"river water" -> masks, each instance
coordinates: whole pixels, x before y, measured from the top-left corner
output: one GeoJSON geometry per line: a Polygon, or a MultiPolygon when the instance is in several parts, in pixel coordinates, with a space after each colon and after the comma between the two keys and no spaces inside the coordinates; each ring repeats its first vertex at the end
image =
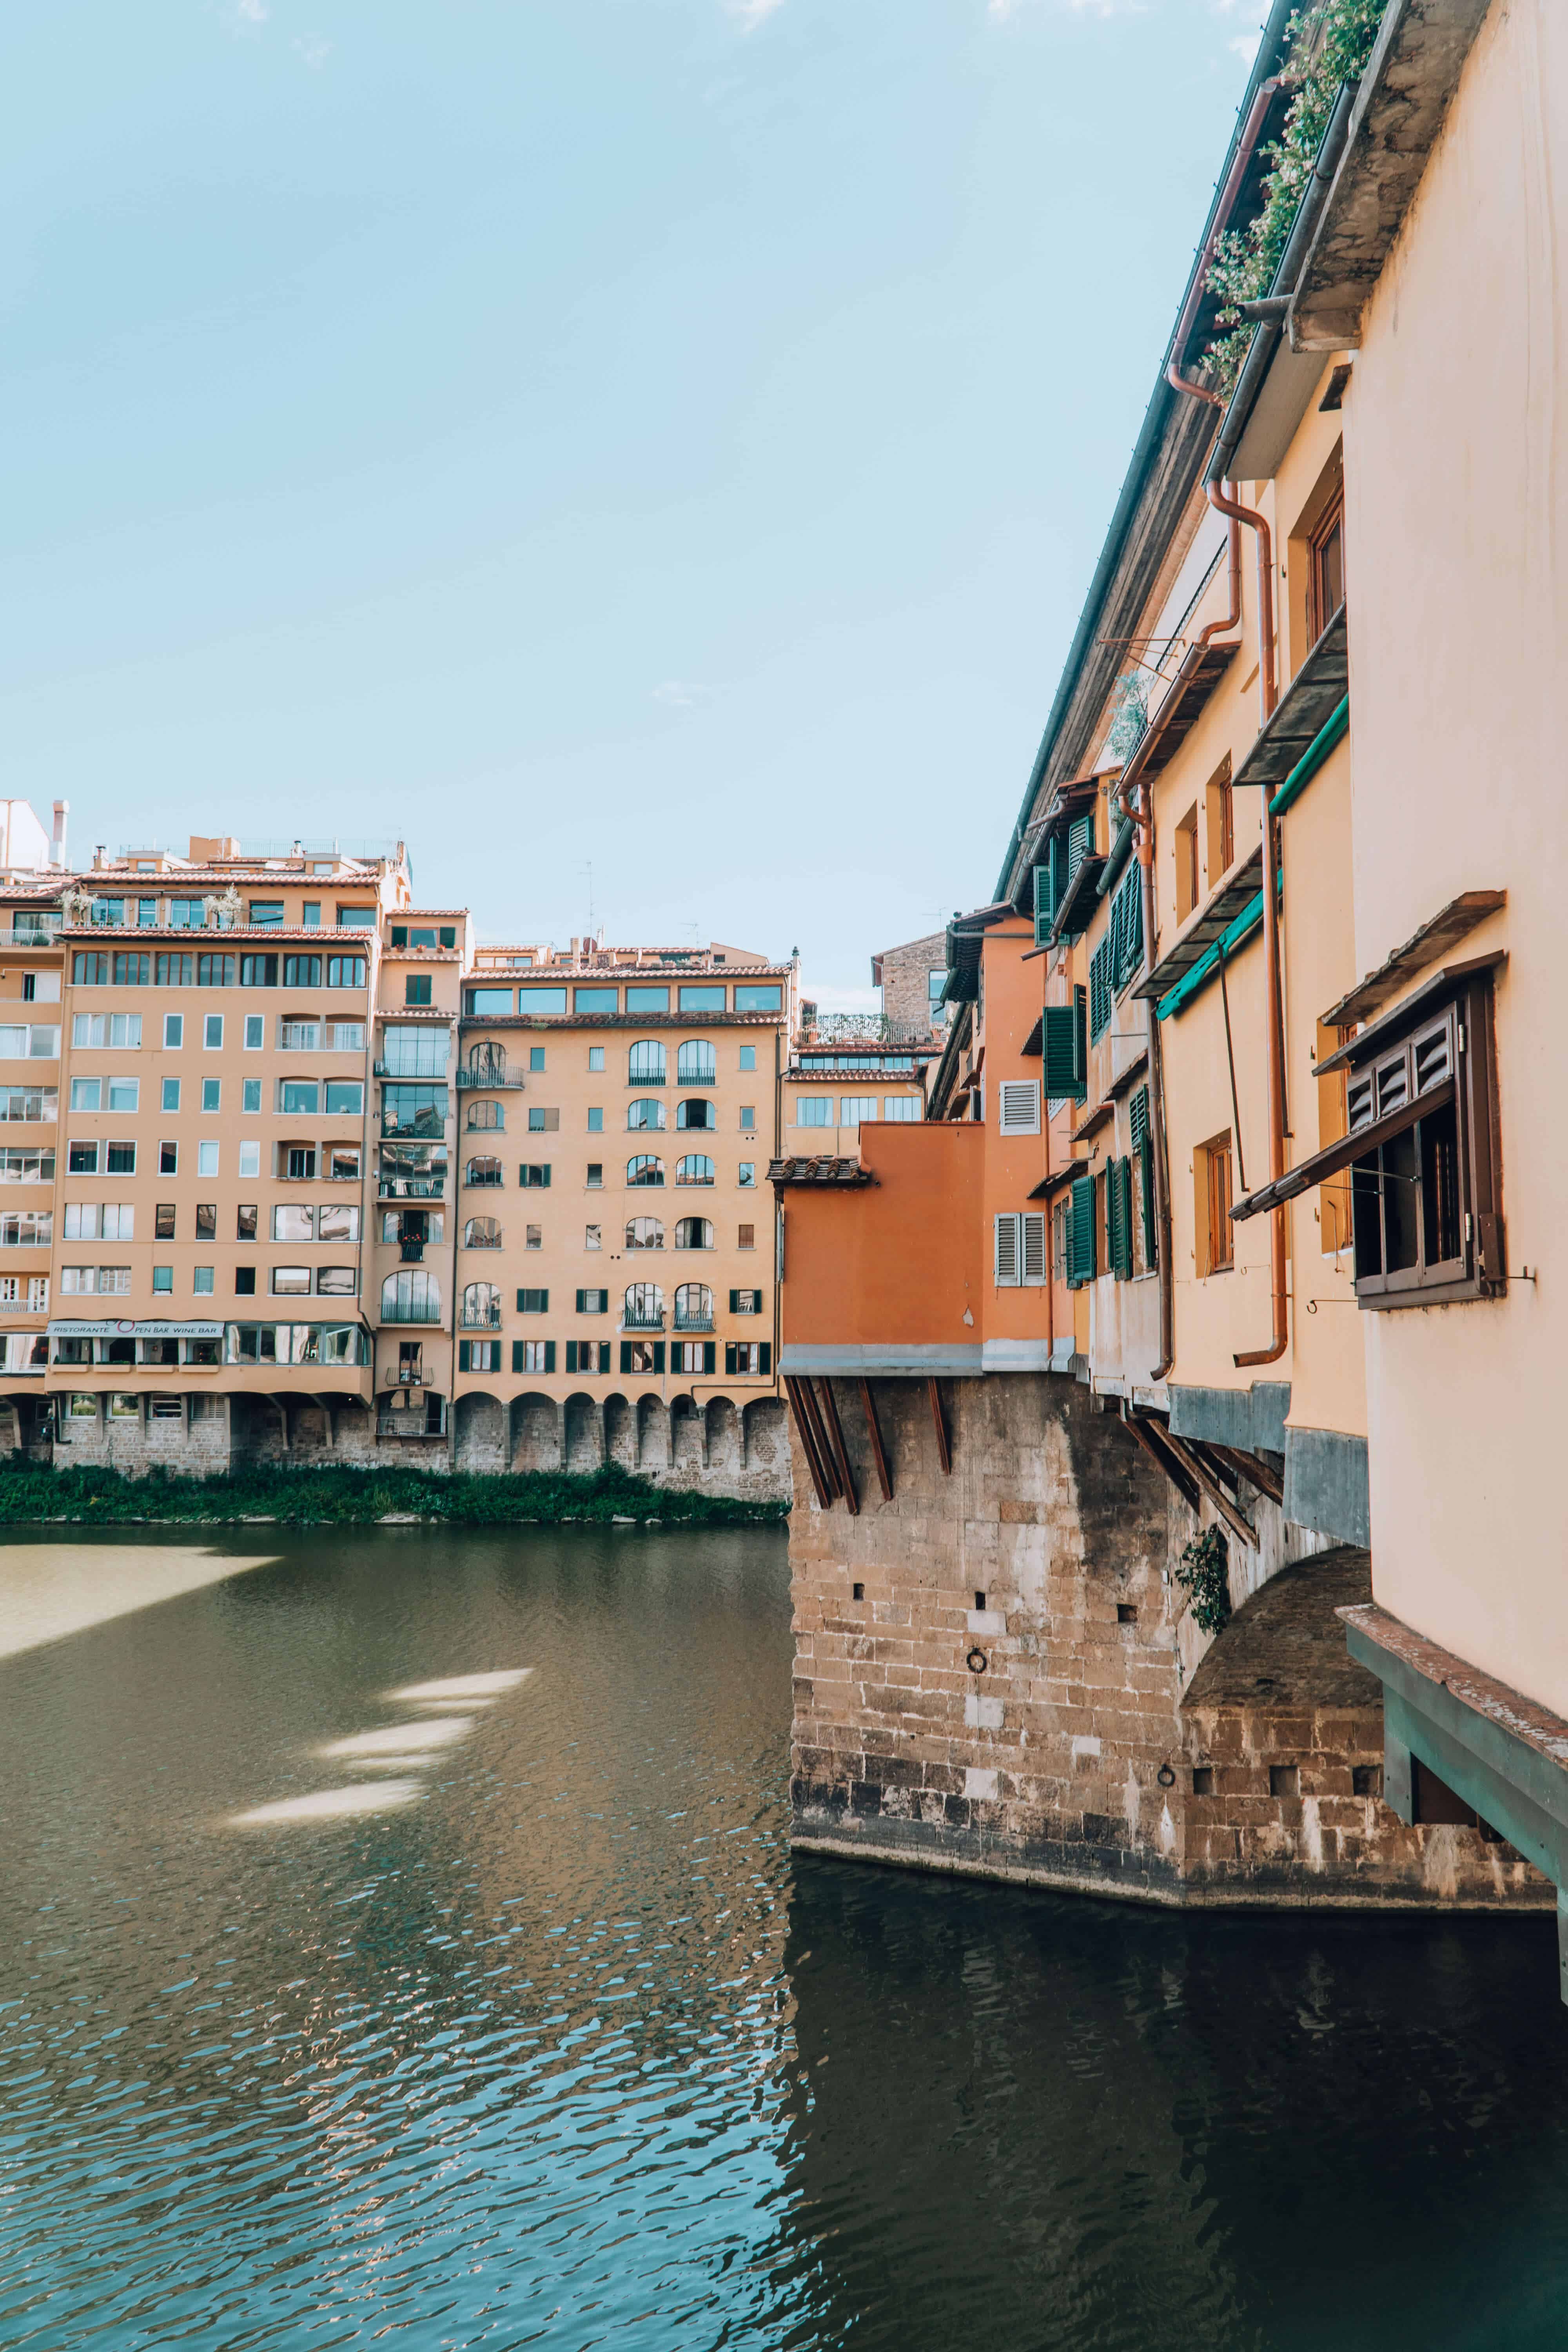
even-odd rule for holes
{"type": "Polygon", "coordinates": [[[1550,1922],[1195,1918],[791,1857],[784,1841],[790,1652],[785,1542],[779,1532],[282,1530],[255,1526],[164,1541],[154,1528],[67,1546],[51,1528],[0,1547],[0,2347],[316,2352],[316,2347],[874,2347],[906,2352],[1044,2352],[1044,2347],[1561,2347],[1568,2339],[1568,2044],[1550,1922]]]}

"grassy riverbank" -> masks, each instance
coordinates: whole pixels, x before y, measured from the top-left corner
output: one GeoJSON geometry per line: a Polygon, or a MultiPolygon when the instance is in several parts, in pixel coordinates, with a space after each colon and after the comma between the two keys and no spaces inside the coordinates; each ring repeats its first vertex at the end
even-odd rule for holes
{"type": "Polygon", "coordinates": [[[110,1525],[143,1522],[233,1523],[265,1520],[293,1524],[382,1522],[390,1519],[430,1519],[456,1525],[654,1522],[666,1526],[728,1526],[784,1521],[787,1506],[668,1490],[612,1465],[590,1476],[534,1473],[502,1475],[437,1475],[408,1469],[258,1469],[195,1479],[153,1472],[134,1481],[108,1469],[50,1470],[13,1457],[0,1474],[0,1525],[56,1520],[110,1525]]]}

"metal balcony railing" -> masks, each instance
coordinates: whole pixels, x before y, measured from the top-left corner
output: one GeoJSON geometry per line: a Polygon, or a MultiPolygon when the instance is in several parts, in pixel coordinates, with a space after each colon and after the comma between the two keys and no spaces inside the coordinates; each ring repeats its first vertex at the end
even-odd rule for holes
{"type": "Polygon", "coordinates": [[[471,1054],[467,1064],[458,1064],[456,1074],[458,1087],[468,1088],[522,1088],[524,1084],[523,1072],[510,1064],[504,1052],[471,1054]]]}
{"type": "Polygon", "coordinates": [[[382,1175],[378,1183],[378,1196],[384,1199],[411,1199],[425,1200],[444,1198],[444,1176],[416,1177],[399,1177],[382,1175]]]}
{"type": "Polygon", "coordinates": [[[447,1436],[446,1402],[443,1398],[439,1423],[432,1425],[422,1412],[379,1412],[377,1419],[377,1436],[407,1439],[439,1439],[447,1436]]]}
{"type": "Polygon", "coordinates": [[[712,1311],[704,1312],[677,1309],[674,1316],[672,1329],[678,1333],[711,1332],[715,1327],[712,1311]]]}
{"type": "Polygon", "coordinates": [[[374,1062],[374,1074],[376,1078],[401,1081],[447,1082],[447,1066],[445,1055],[437,1057],[426,1055],[400,1055],[374,1062]]]}
{"type": "Polygon", "coordinates": [[[21,948],[57,945],[60,918],[55,917],[44,926],[31,921],[0,925],[0,948],[21,948]]]}
{"type": "Polygon", "coordinates": [[[48,1300],[36,1302],[26,1298],[0,1298],[0,1315],[48,1315],[48,1300]]]}
{"type": "Polygon", "coordinates": [[[464,1310],[458,1318],[458,1328],[464,1330],[496,1330],[501,1328],[501,1312],[499,1305],[488,1309],[464,1310]]]}
{"type": "Polygon", "coordinates": [[[389,1380],[395,1384],[401,1387],[422,1387],[431,1385],[435,1377],[433,1373],[423,1370],[400,1368],[396,1372],[389,1375],[389,1380]]]}
{"type": "Polygon", "coordinates": [[[665,1328],[665,1313],[661,1310],[628,1310],[624,1315],[622,1328],[627,1331],[662,1331],[665,1328]]]}
{"type": "Polygon", "coordinates": [[[423,1260],[426,1244],[424,1239],[403,1239],[400,1243],[400,1260],[405,1263],[419,1263],[423,1260]]]}
{"type": "Polygon", "coordinates": [[[417,1325],[429,1326],[441,1324],[442,1317],[438,1307],[384,1307],[378,1320],[384,1325],[417,1325]]]}

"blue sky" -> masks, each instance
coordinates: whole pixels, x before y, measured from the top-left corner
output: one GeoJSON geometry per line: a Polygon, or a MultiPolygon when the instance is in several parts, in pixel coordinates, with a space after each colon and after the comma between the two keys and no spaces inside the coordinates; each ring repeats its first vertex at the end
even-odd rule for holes
{"type": "Polygon", "coordinates": [[[152,11],[83,1],[8,14],[0,159],[6,345],[0,395],[7,551],[0,620],[1,793],[72,802],[72,844],[184,843],[190,831],[409,841],[422,902],[472,905],[482,938],[565,938],[595,915],[614,940],[721,939],[802,957],[821,994],[865,987],[869,954],[987,895],[1184,278],[1256,40],[1259,1],[1153,0],[1130,9],[1032,0],[163,0],[152,11]]]}

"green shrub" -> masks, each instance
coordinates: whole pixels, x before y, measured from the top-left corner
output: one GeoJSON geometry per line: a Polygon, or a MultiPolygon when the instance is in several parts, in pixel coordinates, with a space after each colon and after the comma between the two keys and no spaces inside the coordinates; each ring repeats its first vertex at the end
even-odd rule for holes
{"type": "Polygon", "coordinates": [[[151,1520],[235,1522],[261,1516],[289,1523],[372,1523],[391,1513],[411,1513],[453,1524],[555,1523],[564,1520],[605,1524],[617,1517],[657,1518],[666,1525],[721,1526],[777,1522],[787,1517],[788,1504],[742,1500],[664,1488],[613,1465],[587,1476],[558,1473],[449,1475],[406,1468],[246,1468],[203,1477],[180,1476],[158,1468],[133,1481],[108,1468],[53,1469],[13,1456],[0,1475],[0,1525],[63,1518],[106,1524],[151,1520]]]}
{"type": "Polygon", "coordinates": [[[1211,1525],[1185,1546],[1174,1571],[1176,1581],[1190,1596],[1189,1603],[1194,1622],[1202,1631],[1216,1634],[1222,1632],[1233,1614],[1228,1588],[1228,1545],[1222,1529],[1211,1525]]]}

